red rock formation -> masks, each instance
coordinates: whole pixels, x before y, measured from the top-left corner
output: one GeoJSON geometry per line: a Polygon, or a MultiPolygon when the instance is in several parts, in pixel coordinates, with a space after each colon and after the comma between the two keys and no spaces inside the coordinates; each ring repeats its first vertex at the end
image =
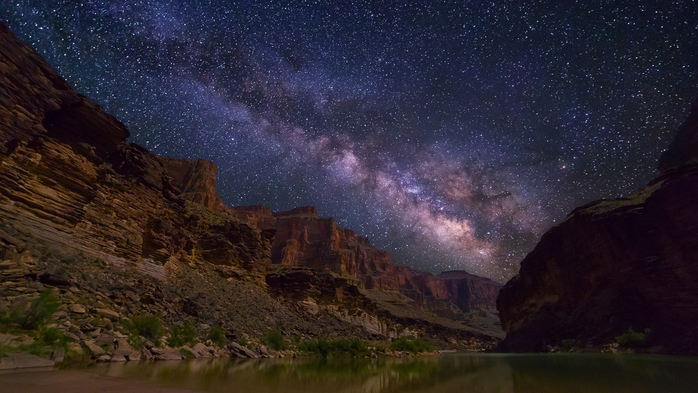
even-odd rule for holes
{"type": "Polygon", "coordinates": [[[78,252],[118,264],[126,263],[140,266],[150,274],[164,276],[166,262],[172,258],[206,258],[209,262],[242,267],[251,272],[263,274],[270,258],[269,239],[263,237],[260,231],[224,215],[212,220],[194,206],[186,205],[185,198],[211,208],[223,208],[215,190],[215,164],[203,160],[193,161],[159,157],[136,145],[125,143],[129,133],[121,123],[86,98],[78,95],[30,48],[0,23],[0,224],[5,232],[65,251],[78,252]]]}
{"type": "Polygon", "coordinates": [[[366,290],[397,291],[415,301],[416,305],[450,318],[463,319],[463,313],[494,312],[497,294],[501,285],[490,280],[460,271],[449,272],[436,275],[392,264],[388,253],[372,246],[367,238],[359,236],[353,231],[339,227],[333,218],[319,218],[315,207],[301,207],[284,212],[274,213],[266,207],[238,207],[230,209],[235,216],[262,229],[272,229],[276,230],[272,246],[272,264],[309,268],[320,271],[327,269],[341,276],[350,277],[359,282],[366,290]]]}
{"type": "Polygon", "coordinates": [[[164,165],[167,172],[173,179],[178,188],[182,191],[182,196],[187,200],[197,203],[214,210],[223,211],[225,206],[220,197],[215,190],[216,186],[217,166],[213,163],[209,161],[201,159],[195,161],[168,157],[159,157],[164,165]]]}
{"type": "MultiPolygon", "coordinates": [[[[305,277],[319,271],[316,282],[332,283],[336,274],[342,289],[334,300],[346,305],[370,304],[372,312],[382,307],[375,292],[392,291],[406,296],[403,324],[420,318],[428,326],[432,314],[414,311],[414,306],[462,321],[473,318],[468,314],[493,310],[498,284],[466,273],[451,273],[437,276],[392,264],[388,253],[372,247],[367,239],[337,225],[333,218],[318,218],[316,208],[306,206],[277,214],[263,206],[226,208],[215,191],[216,165],[203,159],[195,161],[158,156],[139,146],[125,142],[129,134],[123,124],[88,99],[77,94],[30,48],[0,23],[0,260],[17,258],[25,249],[50,250],[60,255],[81,254],[117,265],[132,265],[159,279],[167,279],[169,271],[182,262],[215,264],[218,272],[227,278],[254,279],[264,288],[264,278],[271,263],[309,269],[300,275],[287,275],[269,282],[284,283],[288,277],[305,277]],[[362,291],[368,291],[356,302],[339,299],[362,291]]],[[[469,329],[468,325],[440,319],[439,324],[453,325],[449,329],[469,329]]],[[[373,314],[359,321],[381,324],[373,314]]],[[[341,316],[351,320],[353,314],[341,316]]]]}
{"type": "Polygon", "coordinates": [[[661,176],[627,198],[597,201],[576,209],[561,223],[547,232],[536,247],[522,262],[519,274],[507,283],[501,291],[497,303],[506,337],[501,346],[504,351],[537,351],[566,339],[577,340],[585,344],[598,345],[613,342],[615,337],[632,327],[637,331],[652,329],[647,342],[654,350],[671,353],[698,353],[698,220],[698,152],[693,141],[698,140],[698,102],[688,120],[681,128],[676,140],[660,161],[661,176]]]}

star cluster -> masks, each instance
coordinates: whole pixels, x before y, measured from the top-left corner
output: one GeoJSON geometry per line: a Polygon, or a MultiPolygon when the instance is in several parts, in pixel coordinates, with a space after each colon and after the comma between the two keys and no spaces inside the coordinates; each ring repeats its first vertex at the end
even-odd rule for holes
{"type": "Polygon", "coordinates": [[[237,1],[133,0],[113,1],[21,0],[0,3],[0,19],[48,60],[77,91],[91,98],[129,126],[132,141],[162,155],[213,160],[219,167],[218,191],[228,205],[264,204],[277,211],[305,205],[317,206],[321,216],[334,216],[340,224],[370,238],[373,244],[390,252],[393,262],[435,272],[460,268],[501,281],[510,278],[544,231],[562,219],[575,206],[597,199],[629,194],[654,176],[657,157],[671,140],[698,89],[698,7],[697,1],[467,1],[385,2],[363,1],[237,1]]]}

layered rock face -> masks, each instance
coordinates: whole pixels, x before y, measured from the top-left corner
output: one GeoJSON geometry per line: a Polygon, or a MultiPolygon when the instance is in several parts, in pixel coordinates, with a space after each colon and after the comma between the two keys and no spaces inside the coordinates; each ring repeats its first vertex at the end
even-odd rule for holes
{"type": "Polygon", "coordinates": [[[14,268],[3,271],[2,277],[14,282],[0,289],[0,301],[6,288],[16,296],[14,289],[38,284],[87,287],[110,299],[104,306],[123,316],[146,312],[166,314],[173,323],[193,316],[208,324],[221,324],[237,331],[261,335],[266,327],[281,326],[288,334],[301,335],[353,334],[386,337],[402,334],[406,331],[438,332],[469,344],[474,337],[481,343],[502,335],[493,308],[499,284],[461,271],[434,275],[393,265],[387,252],[372,247],[367,239],[337,225],[332,218],[319,218],[314,207],[302,207],[278,214],[263,206],[227,208],[215,190],[217,169],[213,162],[162,157],[126,141],[130,134],[123,124],[88,99],[75,93],[45,61],[0,23],[0,262],[14,268]],[[127,282],[132,295],[123,297],[118,282],[127,282]],[[54,274],[62,268],[74,276],[54,274]],[[140,305],[131,299],[149,299],[140,305]]]}
{"type": "Polygon", "coordinates": [[[698,151],[698,101],[689,118],[681,128],[676,139],[660,160],[661,175],[646,186],[627,198],[597,201],[576,209],[561,223],[547,232],[536,247],[522,262],[519,274],[506,284],[500,292],[497,303],[503,327],[508,337],[500,344],[503,351],[538,351],[567,339],[594,346],[609,343],[631,327],[638,332],[650,329],[646,344],[654,351],[670,353],[698,353],[698,215],[698,151]]]}
{"type": "Polygon", "coordinates": [[[215,164],[202,160],[196,161],[159,157],[136,145],[125,143],[129,133],[121,123],[88,99],[77,94],[32,50],[17,38],[4,26],[0,27],[0,222],[4,231],[10,234],[23,234],[56,248],[76,251],[114,263],[135,265],[152,274],[164,276],[166,263],[171,259],[203,257],[209,262],[240,267],[250,272],[263,272],[270,261],[270,242],[255,228],[225,216],[210,220],[198,211],[198,206],[220,209],[224,207],[215,191],[215,164]]]}
{"type": "Polygon", "coordinates": [[[392,264],[388,253],[371,246],[369,239],[358,235],[353,231],[339,227],[333,218],[319,218],[315,207],[301,207],[285,212],[275,213],[263,206],[230,208],[236,217],[263,230],[276,230],[272,246],[272,263],[287,266],[302,267],[318,270],[328,269],[338,275],[353,278],[367,291],[397,291],[413,300],[414,305],[450,318],[463,319],[470,313],[494,312],[497,295],[501,285],[486,278],[475,276],[463,271],[444,272],[438,276],[406,267],[392,264]]]}

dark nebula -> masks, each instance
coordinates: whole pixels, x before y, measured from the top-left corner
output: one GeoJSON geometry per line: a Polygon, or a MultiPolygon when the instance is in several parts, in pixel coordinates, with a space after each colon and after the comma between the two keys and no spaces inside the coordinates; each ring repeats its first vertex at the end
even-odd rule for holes
{"type": "Polygon", "coordinates": [[[375,2],[314,1],[270,2],[244,1],[1,1],[0,19],[48,60],[77,91],[93,99],[129,126],[132,141],[162,155],[213,160],[219,167],[219,193],[228,205],[265,204],[277,211],[305,205],[317,206],[322,216],[334,216],[340,224],[370,238],[374,245],[389,251],[395,263],[435,272],[461,268],[502,282],[517,272],[519,262],[544,232],[576,206],[595,199],[629,194],[653,177],[658,156],[671,140],[698,89],[698,2],[692,1],[547,1],[375,2]]]}

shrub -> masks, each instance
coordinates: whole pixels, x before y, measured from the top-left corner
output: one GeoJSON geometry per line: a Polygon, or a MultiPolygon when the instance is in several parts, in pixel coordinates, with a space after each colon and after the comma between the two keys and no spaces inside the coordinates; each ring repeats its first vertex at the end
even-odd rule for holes
{"type": "Polygon", "coordinates": [[[394,351],[405,351],[413,353],[427,352],[431,352],[434,350],[433,347],[421,339],[410,339],[406,337],[400,337],[390,343],[389,348],[394,351]]]}
{"type": "Polygon", "coordinates": [[[165,329],[159,316],[160,315],[144,315],[142,316],[135,316],[131,319],[131,323],[129,327],[132,332],[145,338],[151,341],[156,345],[159,345],[160,339],[165,333],[165,329]]]}
{"type": "Polygon", "coordinates": [[[367,344],[362,341],[357,339],[351,340],[343,338],[329,341],[321,338],[314,340],[310,340],[304,341],[298,344],[298,349],[305,352],[317,354],[326,357],[330,355],[342,355],[365,356],[370,354],[367,344]]]}
{"type": "Polygon", "coordinates": [[[274,329],[267,332],[266,336],[264,341],[266,345],[275,350],[282,350],[286,348],[286,344],[284,338],[282,334],[279,330],[274,329]]]}
{"type": "Polygon", "coordinates": [[[186,321],[183,326],[173,326],[171,330],[171,334],[167,341],[167,344],[172,347],[180,347],[185,345],[194,346],[198,341],[197,332],[194,324],[190,321],[186,321]]]}
{"type": "Polygon", "coordinates": [[[646,343],[647,337],[650,333],[650,329],[647,329],[643,332],[636,332],[630,327],[626,332],[621,335],[616,337],[616,342],[621,346],[630,348],[633,347],[643,347],[646,343]]]}
{"type": "Polygon", "coordinates": [[[240,337],[239,344],[242,346],[247,347],[249,343],[246,337],[242,337],[241,339],[240,337]]]}
{"type": "Polygon", "coordinates": [[[21,346],[20,349],[22,350],[38,356],[45,356],[49,355],[57,348],[62,347],[67,350],[66,339],[62,332],[57,328],[43,328],[39,330],[38,335],[35,341],[29,345],[21,346]]]}
{"type": "Polygon", "coordinates": [[[63,333],[57,328],[48,328],[40,330],[39,339],[46,345],[55,345],[65,340],[63,333]]]}
{"type": "Polygon", "coordinates": [[[7,311],[2,312],[0,315],[0,332],[4,332],[3,333],[11,331],[13,328],[16,329],[22,324],[27,306],[27,302],[15,304],[7,311]]]}
{"type": "Polygon", "coordinates": [[[58,300],[49,290],[42,291],[39,297],[34,300],[28,305],[26,302],[14,304],[11,308],[8,314],[3,317],[1,322],[4,324],[18,325],[22,330],[34,330],[39,328],[49,322],[52,318],[52,314],[57,311],[60,304],[58,300]]]}
{"type": "Polygon", "coordinates": [[[145,344],[143,339],[140,335],[132,333],[130,333],[128,338],[128,342],[131,347],[137,350],[140,350],[144,348],[145,344]]]}
{"type": "Polygon", "coordinates": [[[227,343],[227,339],[225,331],[222,327],[218,325],[214,325],[209,331],[209,338],[214,344],[220,348],[226,347],[227,343]]]}
{"type": "Polygon", "coordinates": [[[331,347],[328,341],[321,338],[314,340],[310,340],[304,341],[298,344],[298,349],[305,352],[313,353],[318,354],[324,357],[328,356],[330,353],[331,347]]]}

